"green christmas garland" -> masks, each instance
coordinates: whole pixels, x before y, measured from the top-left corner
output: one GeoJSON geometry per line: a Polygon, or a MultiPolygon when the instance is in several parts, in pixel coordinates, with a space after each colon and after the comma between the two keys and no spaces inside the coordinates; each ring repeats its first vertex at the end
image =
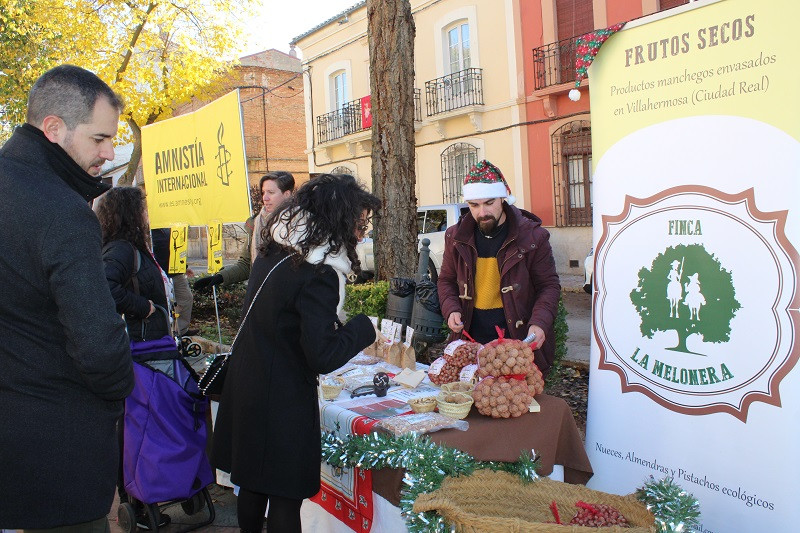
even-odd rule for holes
{"type": "MultiPolygon", "coordinates": [[[[333,467],[357,467],[371,470],[385,468],[406,469],[401,490],[400,510],[411,533],[450,532],[450,525],[445,522],[443,517],[432,511],[420,513],[413,512],[413,504],[419,494],[432,492],[440,487],[445,477],[468,475],[478,469],[489,469],[508,472],[516,475],[527,482],[540,478],[536,472],[540,465],[537,456],[523,452],[517,463],[478,461],[468,454],[455,449],[435,444],[427,436],[419,437],[413,434],[398,436],[376,433],[362,436],[352,435],[343,440],[332,433],[324,433],[322,437],[322,458],[333,467]]],[[[685,533],[698,523],[699,507],[697,500],[668,477],[656,482],[651,475],[651,480],[635,494],[656,517],[656,527],[660,533],[685,533]]]]}

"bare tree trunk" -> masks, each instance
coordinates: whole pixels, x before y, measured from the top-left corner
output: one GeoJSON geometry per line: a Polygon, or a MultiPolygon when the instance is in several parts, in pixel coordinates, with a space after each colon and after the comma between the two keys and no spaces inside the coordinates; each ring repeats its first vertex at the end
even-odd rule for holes
{"type": "Polygon", "coordinates": [[[129,162],[125,171],[118,181],[118,186],[132,186],[142,156],[141,129],[133,119],[128,119],[127,121],[133,136],[133,148],[129,162]]]}
{"type": "Polygon", "coordinates": [[[367,0],[371,98],[373,119],[372,128],[372,177],[373,191],[382,201],[381,213],[376,218],[376,278],[384,280],[394,276],[413,277],[417,267],[417,238],[415,180],[414,87],[414,45],[415,29],[409,0],[367,0]]]}

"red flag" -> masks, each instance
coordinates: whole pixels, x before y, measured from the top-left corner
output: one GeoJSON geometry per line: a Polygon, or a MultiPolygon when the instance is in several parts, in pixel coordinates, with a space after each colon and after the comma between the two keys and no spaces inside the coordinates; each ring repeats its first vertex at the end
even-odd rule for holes
{"type": "Polygon", "coordinates": [[[370,128],[372,125],[372,123],[371,94],[360,98],[361,112],[362,128],[370,128]]]}

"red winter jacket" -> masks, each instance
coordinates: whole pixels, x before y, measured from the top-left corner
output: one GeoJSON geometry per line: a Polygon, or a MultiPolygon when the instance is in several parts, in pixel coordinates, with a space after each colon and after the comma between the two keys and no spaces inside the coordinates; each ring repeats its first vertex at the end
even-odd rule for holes
{"type": "MultiPolygon", "coordinates": [[[[561,288],[549,240],[549,232],[541,226],[541,219],[530,213],[504,203],[503,206],[509,226],[508,236],[497,255],[501,271],[501,296],[506,319],[506,337],[522,340],[527,336],[530,325],[538,325],[545,333],[545,343],[535,354],[535,362],[546,377],[555,355],[555,340],[553,325],[557,312],[561,288]]],[[[474,234],[476,224],[472,215],[465,215],[457,224],[446,230],[445,237],[445,249],[437,286],[442,314],[446,320],[452,312],[460,312],[465,329],[469,331],[474,305],[474,274],[477,256],[474,234]]],[[[451,334],[451,340],[460,336],[451,334]]]]}

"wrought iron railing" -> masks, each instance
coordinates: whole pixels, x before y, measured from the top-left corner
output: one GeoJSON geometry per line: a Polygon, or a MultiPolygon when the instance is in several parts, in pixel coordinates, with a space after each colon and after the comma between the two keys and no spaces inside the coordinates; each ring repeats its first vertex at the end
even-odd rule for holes
{"type": "Polygon", "coordinates": [[[575,81],[576,42],[579,36],[576,36],[533,49],[534,82],[536,91],[551,86],[575,81]]]}
{"type": "Polygon", "coordinates": [[[482,76],[482,69],[476,68],[470,68],[429,81],[425,83],[426,93],[427,116],[431,116],[456,109],[474,105],[483,105],[482,76]]]}
{"type": "Polygon", "coordinates": [[[362,126],[361,100],[357,99],[346,103],[339,109],[317,117],[317,128],[318,144],[326,143],[353,133],[367,129],[362,126]]]}
{"type": "Polygon", "coordinates": [[[414,119],[417,123],[422,121],[421,98],[421,93],[420,89],[414,88],[414,119]]]}

